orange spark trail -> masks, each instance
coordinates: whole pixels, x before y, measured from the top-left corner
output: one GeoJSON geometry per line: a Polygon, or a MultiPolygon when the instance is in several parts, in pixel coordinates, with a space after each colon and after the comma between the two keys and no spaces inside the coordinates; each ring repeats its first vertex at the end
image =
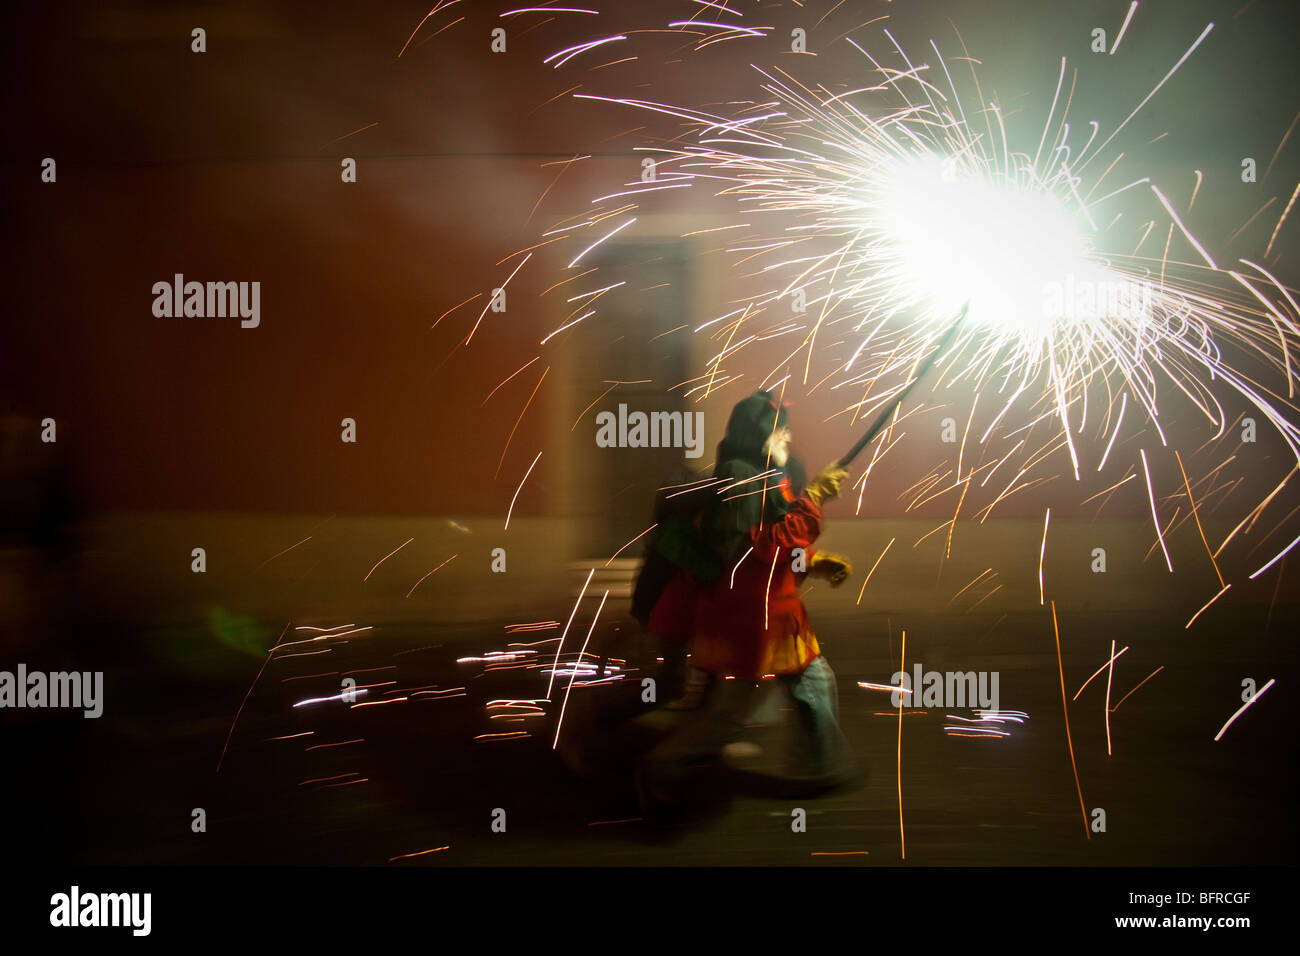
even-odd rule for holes
{"type": "Polygon", "coordinates": [[[775,567],[780,555],[780,548],[777,548],[774,553],[773,562],[769,573],[769,577],[764,597],[764,624],[765,630],[768,626],[769,603],[771,583],[774,576],[775,567]]]}
{"type": "Polygon", "coordinates": [[[956,523],[967,493],[970,487],[970,483],[968,479],[964,484],[953,518],[949,524],[945,553],[945,558],[951,558],[951,546],[956,523]]]}
{"type": "Polygon", "coordinates": [[[1251,225],[1257,217],[1276,201],[1277,197],[1272,197],[1262,206],[1241,226],[1228,237],[1227,243],[1234,241],[1238,235],[1251,225]]]}
{"type": "Polygon", "coordinates": [[[1100,461],[1098,467],[1098,473],[1102,470],[1108,457],[1115,440],[1118,435],[1120,427],[1122,423],[1127,401],[1127,391],[1121,397],[1121,405],[1120,410],[1116,424],[1110,440],[1100,461]]]}
{"type": "Polygon", "coordinates": [[[1054,600],[1051,605],[1053,624],[1058,656],[1058,667],[1067,735],[1067,742],[1070,753],[1072,766],[1079,798],[1086,839],[1090,842],[1090,833],[1087,816],[1078,775],[1068,718],[1068,705],[1066,699],[1059,635],[1059,631],[1054,600]]]}
{"type": "Polygon", "coordinates": [[[688,327],[688,325],[680,325],[680,326],[657,335],[648,340],[648,342],[653,342],[660,338],[672,333],[688,327]]]}
{"type": "Polygon", "coordinates": [[[1112,755],[1110,728],[1110,699],[1112,684],[1115,655],[1115,642],[1112,638],[1112,653],[1108,669],[1108,675],[1105,705],[1105,723],[1107,739],[1107,748],[1108,756],[1112,755]]]}
{"type": "Polygon", "coordinates": [[[310,535],[308,537],[272,556],[262,563],[259,567],[259,569],[280,556],[312,539],[310,535]]]}
{"type": "Polygon", "coordinates": [[[1275,679],[1271,679],[1262,687],[1232,715],[1215,736],[1214,741],[1219,741],[1228,728],[1234,723],[1237,718],[1257,700],[1270,688],[1276,683],[1275,679]]]}
{"type": "MultiPolygon", "coordinates": [[[[576,155],[571,159],[563,162],[561,170],[541,194],[530,212],[525,224],[529,222],[546,197],[573,163],[587,157],[580,157],[576,155]]],[[[579,87],[576,86],[565,92],[571,92],[579,87]]],[[[541,106],[547,105],[543,103],[538,106],[534,111],[541,106]]],[[[542,164],[543,166],[552,164],[542,164]]],[[[565,94],[559,94],[560,97],[565,94]]]]}
{"type": "Polygon", "coordinates": [[[729,230],[739,228],[747,228],[750,226],[749,222],[731,225],[698,230],[682,234],[680,238],[685,238],[708,233],[719,231],[729,230]]]}
{"type": "Polygon", "coordinates": [[[1185,484],[1193,516],[1204,545],[1209,555],[1221,587],[1226,590],[1226,586],[1204,534],[1190,486],[1179,452],[1175,448],[1175,456],[1178,462],[1185,484]]]}
{"type": "Polygon", "coordinates": [[[1003,585],[997,585],[995,588],[968,608],[967,613],[971,612],[982,603],[998,591],[1002,589],[1003,585]]]}
{"type": "Polygon", "coordinates": [[[1122,698],[1116,704],[1112,711],[1112,713],[1118,710],[1119,706],[1131,695],[1159,672],[1165,668],[1163,664],[1140,682],[1122,698]]]}
{"type": "Polygon", "coordinates": [[[538,454],[533,460],[516,490],[515,494],[512,498],[503,530],[507,530],[518,495],[531,472],[542,455],[542,450],[538,454]]]}
{"type": "Polygon", "coordinates": [[[1127,646],[1116,655],[1112,649],[1112,657],[1083,683],[1072,699],[1076,701],[1088,684],[1110,666],[1116,658],[1126,652],[1129,648],[1127,646]]]}
{"type": "Polygon", "coordinates": [[[621,382],[615,382],[587,406],[582,411],[571,427],[571,432],[573,432],[586,414],[593,407],[618,386],[621,382]]]}
{"type": "MultiPolygon", "coordinates": [[[[488,300],[470,332],[463,344],[468,344],[474,335],[495,298],[493,294],[488,300]]],[[[531,257],[532,253],[530,251],[520,262],[499,288],[503,291],[513,277],[526,263],[531,257]]]]}
{"type": "Polygon", "coordinates": [[[519,425],[531,404],[532,401],[549,371],[550,366],[547,366],[530,396],[526,402],[511,431],[498,462],[498,466],[494,474],[494,481],[498,476],[505,456],[515,433],[519,425]]]}
{"type": "Polygon", "coordinates": [[[569,696],[576,677],[595,627],[609,594],[608,588],[602,596],[601,602],[593,618],[587,635],[581,648],[575,664],[571,671],[570,677],[557,721],[556,732],[553,742],[552,749],[556,749],[569,696]]]}
{"type": "Polygon", "coordinates": [[[1226,583],[1221,590],[1194,614],[1185,626],[1185,629],[1189,629],[1196,619],[1226,592],[1232,586],[1226,583]]]}
{"type": "Polygon", "coordinates": [[[379,566],[381,564],[413,541],[415,539],[412,537],[381,559],[374,565],[363,579],[363,582],[367,580],[379,566]]]}
{"type": "Polygon", "coordinates": [[[412,853],[404,854],[389,858],[388,862],[393,862],[400,859],[415,857],[442,851],[449,849],[449,844],[443,846],[429,849],[424,851],[420,851],[412,853]]]}
{"type": "Polygon", "coordinates": [[[1292,132],[1293,132],[1298,121],[1300,121],[1300,113],[1297,113],[1281,139],[1275,151],[1265,172],[1264,177],[1267,178],[1277,158],[1292,132]]]}
{"type": "Polygon", "coordinates": [[[557,645],[556,655],[551,668],[546,697],[549,702],[556,669],[557,669],[565,638],[580,605],[594,572],[594,566],[589,573],[577,598],[572,612],[557,645]]]}
{"type": "MultiPolygon", "coordinates": [[[[905,840],[901,784],[901,749],[903,705],[903,695],[899,694],[897,745],[897,788],[899,811],[900,837],[900,848],[901,858],[905,861],[905,840]]],[[[900,655],[900,672],[905,673],[905,653],[906,631],[902,631],[902,645],[900,655]]]]}
{"type": "Polygon", "coordinates": [[[466,299],[442,313],[431,327],[432,328],[436,328],[439,323],[448,315],[452,312],[476,298],[483,293],[475,293],[475,294],[466,299]]]}
{"type": "Polygon", "coordinates": [[[597,271],[597,268],[592,268],[568,277],[555,283],[542,292],[540,296],[545,296],[560,286],[577,280],[597,271]]]}
{"type": "MultiPolygon", "coordinates": [[[[1260,515],[1267,506],[1289,481],[1291,477],[1300,470],[1300,464],[1291,469],[1286,476],[1265,499],[1252,510],[1228,535],[1216,550],[1215,555],[1219,554],[1248,521],[1253,525],[1253,521],[1260,515]]],[[[1249,534],[1249,526],[1245,532],[1249,534]]]]}
{"type": "Polygon", "coordinates": [[[1161,549],[1164,554],[1169,571],[1173,573],[1172,565],[1169,554],[1165,545],[1163,534],[1159,524],[1155,501],[1151,483],[1150,473],[1144,449],[1139,449],[1145,472],[1146,482],[1153,519],[1161,549]]]}
{"type": "Polygon", "coordinates": [[[540,355],[530,360],[501,382],[486,396],[480,406],[481,408],[485,406],[487,402],[497,391],[530,365],[539,359],[540,355]]]}
{"type": "Polygon", "coordinates": [[[748,556],[753,550],[752,545],[741,558],[736,563],[731,572],[729,588],[734,590],[734,575],[739,566],[748,556]]]}
{"type": "Polygon", "coordinates": [[[986,575],[992,572],[992,568],[988,568],[982,572],[970,582],[956,593],[946,606],[951,606],[954,601],[963,593],[982,579],[986,575]]]}
{"type": "MultiPolygon", "coordinates": [[[[710,378],[706,388],[704,398],[708,397],[716,380],[721,362],[730,348],[732,340],[752,307],[752,302],[745,307],[743,316],[733,324],[723,349],[718,355],[709,374],[710,378]]],[[[773,431],[775,429],[775,421],[773,431]]]]}
{"type": "Polygon", "coordinates": [[[608,567],[611,562],[624,550],[656,527],[657,527],[657,522],[632,539],[615,552],[606,563],[604,567],[608,567]]]}
{"type": "Polygon", "coordinates": [[[350,776],[354,776],[358,773],[355,771],[351,771],[329,777],[319,778],[313,778],[302,781],[298,783],[298,787],[313,783],[320,783],[339,779],[350,776]]]}
{"type": "Polygon", "coordinates": [[[1045,596],[1043,568],[1046,546],[1048,527],[1050,520],[1050,506],[1046,511],[1042,541],[1040,552],[1039,575],[1038,574],[1040,589],[1040,607],[1045,603],[1045,596]]]}
{"type": "MultiPolygon", "coordinates": [[[[780,411],[784,404],[785,383],[789,378],[788,374],[781,382],[781,389],[777,401],[777,411],[774,417],[772,429],[769,435],[769,441],[775,436],[780,415],[780,411]]],[[[766,512],[767,481],[763,482],[759,527],[762,528],[763,517],[766,512]]],[[[765,470],[771,470],[771,454],[769,450],[765,463],[765,470]]],[[[767,619],[767,604],[765,595],[765,627],[767,619]]],[[[774,554],[773,573],[776,559],[774,554]]],[[[771,577],[769,576],[769,589],[771,577]]],[[[778,548],[776,554],[780,554],[778,548]]],[[[706,389],[706,398],[708,393],[706,389]]]]}
{"type": "Polygon", "coordinates": [[[612,237],[623,229],[637,221],[636,217],[631,218],[584,249],[568,264],[567,268],[573,268],[589,251],[612,237]]]}
{"type": "Polygon", "coordinates": [[[577,318],[557,328],[539,341],[538,345],[545,345],[550,339],[569,328],[596,314],[596,310],[592,309],[577,318]]]}
{"type": "Polygon", "coordinates": [[[416,582],[410,591],[404,596],[408,599],[417,587],[426,579],[446,564],[458,556],[457,554],[454,554],[429,572],[416,582]]]}
{"type": "Polygon", "coordinates": [[[441,9],[443,5],[440,0],[419,22],[399,52],[398,59],[402,56],[412,40],[419,30],[428,19],[441,9]]]}
{"type": "Polygon", "coordinates": [[[1271,251],[1274,242],[1280,230],[1282,225],[1294,204],[1298,195],[1300,195],[1300,183],[1297,183],[1296,189],[1293,192],[1287,205],[1284,210],[1275,227],[1265,251],[1265,257],[1267,257],[1271,251]]]}
{"type": "MultiPolygon", "coordinates": [[[[1125,478],[1113,485],[1083,500],[1080,504],[1086,504],[1115,490],[1122,485],[1136,477],[1136,473],[1131,473],[1125,478]]],[[[1103,502],[1103,508],[1105,503],[1103,502]]]]}
{"type": "Polygon", "coordinates": [[[865,579],[857,601],[859,606],[866,587],[872,575],[896,539],[892,538],[873,565],[865,579]]]}
{"type": "Polygon", "coordinates": [[[334,139],[323,145],[321,148],[322,149],[358,133],[378,125],[378,122],[376,121],[359,128],[334,139]]]}
{"type": "Polygon", "coordinates": [[[245,705],[271,658],[271,654],[278,647],[291,622],[287,622],[275,644],[268,651],[262,665],[250,686],[236,714],[229,731],[217,765],[216,772],[220,772],[235,727],[245,705]]]}

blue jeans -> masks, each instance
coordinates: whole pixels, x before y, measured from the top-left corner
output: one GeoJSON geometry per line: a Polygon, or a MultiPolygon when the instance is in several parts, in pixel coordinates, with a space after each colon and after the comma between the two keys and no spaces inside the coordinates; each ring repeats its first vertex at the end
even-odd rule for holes
{"type": "Polygon", "coordinates": [[[818,777],[831,774],[839,762],[847,756],[849,747],[838,724],[838,696],[835,674],[824,656],[819,656],[800,674],[778,678],[787,688],[796,705],[795,710],[807,740],[808,746],[803,767],[796,766],[791,769],[798,775],[818,777]]]}

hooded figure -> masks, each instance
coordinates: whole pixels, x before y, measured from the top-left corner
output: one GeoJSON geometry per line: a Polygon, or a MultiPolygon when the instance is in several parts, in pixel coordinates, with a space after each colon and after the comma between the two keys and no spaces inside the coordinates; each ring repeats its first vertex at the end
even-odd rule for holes
{"type": "Polygon", "coordinates": [[[751,528],[764,522],[772,523],[784,517],[807,483],[803,466],[788,451],[789,429],[786,409],[770,393],[758,392],[735,406],[729,419],[726,435],[718,446],[715,481],[737,486],[737,493],[721,492],[711,508],[705,530],[716,556],[725,562],[747,537],[751,528]]]}
{"type": "Polygon", "coordinates": [[[688,682],[684,657],[694,629],[699,588],[718,580],[733,561],[738,547],[747,542],[750,527],[781,520],[805,484],[805,473],[798,461],[788,455],[786,412],[764,391],[739,403],[733,410],[712,478],[683,474],[665,489],[655,508],[656,531],[647,546],[647,556],[634,593],[633,612],[647,632],[665,643],[663,672],[671,698],[683,693],[669,708],[691,709],[698,705],[708,683],[706,674],[726,667],[691,668],[688,682]],[[764,486],[758,494],[749,494],[760,475],[764,486]],[[743,491],[733,496],[728,489],[739,484],[743,491]]]}
{"type": "Polygon", "coordinates": [[[759,392],[735,406],[718,451],[714,495],[701,523],[702,536],[723,569],[717,579],[699,588],[694,624],[694,666],[706,671],[755,681],[769,675],[799,674],[821,653],[797,590],[805,570],[846,576],[848,562],[818,555],[812,547],[821,530],[821,502],[835,495],[847,472],[831,465],[806,488],[803,468],[789,452],[789,430],[786,411],[769,392],[759,392]]]}
{"type": "Polygon", "coordinates": [[[853,762],[838,726],[836,678],[822,655],[797,589],[805,572],[823,573],[838,585],[851,571],[845,559],[815,553],[811,547],[821,532],[821,504],[836,496],[848,472],[833,462],[804,487],[803,470],[789,452],[790,435],[785,410],[769,392],[757,392],[734,407],[718,456],[709,502],[699,520],[699,551],[710,554],[721,571],[713,579],[696,581],[692,633],[694,667],[724,679],[714,681],[707,703],[695,718],[649,752],[637,778],[645,818],[657,819],[665,808],[681,807],[688,782],[697,768],[718,758],[725,746],[739,738],[760,697],[762,678],[774,677],[787,686],[807,744],[794,760],[789,778],[813,792],[848,780],[844,769],[853,762]]]}
{"type": "Polygon", "coordinates": [[[715,580],[721,572],[721,564],[701,543],[699,526],[708,491],[701,488],[710,483],[708,477],[683,469],[656,497],[653,519],[655,530],[647,540],[644,561],[632,594],[632,614],[647,635],[659,642],[663,662],[658,678],[670,709],[690,709],[697,706],[707,682],[707,676],[693,671],[688,675],[687,652],[693,625],[697,582],[715,580]]]}

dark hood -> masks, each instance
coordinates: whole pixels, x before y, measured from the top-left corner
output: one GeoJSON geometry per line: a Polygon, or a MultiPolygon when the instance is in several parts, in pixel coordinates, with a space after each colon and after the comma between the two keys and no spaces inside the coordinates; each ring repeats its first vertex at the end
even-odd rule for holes
{"type": "Polygon", "coordinates": [[[729,417],[726,435],[719,445],[714,477],[726,481],[718,490],[705,520],[705,531],[716,553],[725,560],[733,558],[753,527],[763,522],[778,521],[788,512],[791,498],[801,493],[806,483],[806,471],[792,454],[781,469],[768,460],[763,448],[774,431],[788,424],[786,410],[771,393],[760,391],[737,404],[729,417]],[[769,471],[776,473],[759,480],[758,476],[769,471]]]}

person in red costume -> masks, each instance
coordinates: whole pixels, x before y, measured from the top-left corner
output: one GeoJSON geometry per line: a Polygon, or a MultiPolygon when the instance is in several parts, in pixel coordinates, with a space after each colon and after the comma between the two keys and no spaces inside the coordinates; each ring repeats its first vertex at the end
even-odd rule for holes
{"type": "Polygon", "coordinates": [[[644,811],[652,818],[663,808],[682,805],[684,788],[699,767],[715,762],[725,747],[740,737],[769,680],[787,685],[806,744],[797,754],[788,779],[811,793],[848,781],[857,771],[839,726],[835,675],[823,655],[797,590],[806,572],[824,576],[837,586],[852,572],[847,559],[817,551],[813,546],[822,531],[822,504],[837,496],[848,473],[836,463],[828,466],[804,487],[802,468],[788,451],[791,437],[785,409],[768,392],[758,392],[733,408],[714,474],[714,497],[699,522],[701,544],[716,558],[720,573],[710,580],[696,580],[692,634],[693,666],[714,676],[708,699],[695,718],[653,749],[643,761],[637,780],[644,811]]]}
{"type": "Polygon", "coordinates": [[[722,571],[717,559],[700,546],[697,522],[711,495],[705,487],[711,479],[683,469],[660,493],[655,502],[653,533],[648,538],[643,565],[633,591],[632,614],[644,631],[661,648],[663,664],[657,677],[658,691],[670,710],[691,710],[699,705],[708,676],[687,664],[692,631],[698,581],[715,579],[722,571]]]}

